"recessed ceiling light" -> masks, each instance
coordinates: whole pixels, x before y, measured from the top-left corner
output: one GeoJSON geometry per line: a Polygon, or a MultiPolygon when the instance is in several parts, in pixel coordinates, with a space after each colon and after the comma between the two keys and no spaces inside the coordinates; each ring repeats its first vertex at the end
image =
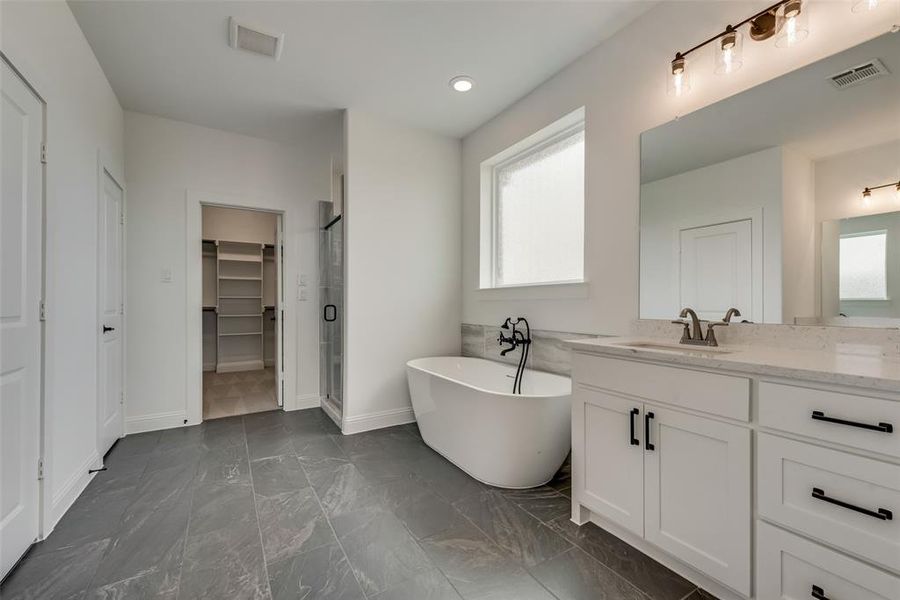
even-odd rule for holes
{"type": "Polygon", "coordinates": [[[465,76],[457,76],[450,80],[450,85],[455,91],[460,92],[465,92],[469,91],[474,87],[474,83],[471,77],[465,76]]]}

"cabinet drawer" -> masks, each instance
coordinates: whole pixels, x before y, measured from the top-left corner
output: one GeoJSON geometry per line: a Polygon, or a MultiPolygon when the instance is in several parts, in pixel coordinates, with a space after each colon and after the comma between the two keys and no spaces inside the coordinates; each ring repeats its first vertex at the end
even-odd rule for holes
{"type": "Polygon", "coordinates": [[[793,534],[763,522],[758,522],[757,539],[757,597],[766,600],[791,600],[803,598],[817,598],[813,593],[813,586],[821,592],[820,596],[832,600],[895,600],[900,597],[900,579],[793,534]]]}
{"type": "Polygon", "coordinates": [[[626,360],[622,360],[578,353],[573,354],[573,377],[575,381],[610,390],[741,421],[749,421],[750,382],[748,378],[730,376],[626,360]]]}
{"type": "Polygon", "coordinates": [[[849,446],[881,453],[900,458],[900,402],[865,396],[861,396],[768,382],[759,382],[759,421],[762,426],[778,429],[849,446]]]}
{"type": "Polygon", "coordinates": [[[758,448],[758,509],[760,515],[887,567],[900,570],[900,466],[766,434],[760,434],[758,448]]]}

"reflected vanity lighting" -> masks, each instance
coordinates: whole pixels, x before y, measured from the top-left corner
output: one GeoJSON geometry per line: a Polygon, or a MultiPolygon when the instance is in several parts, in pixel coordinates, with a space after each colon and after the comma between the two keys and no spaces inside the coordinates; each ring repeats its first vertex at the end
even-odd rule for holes
{"type": "Polygon", "coordinates": [[[894,187],[897,201],[900,201],[900,181],[881,185],[863,188],[862,199],[864,206],[868,207],[871,201],[872,191],[892,187],[894,187]]]}

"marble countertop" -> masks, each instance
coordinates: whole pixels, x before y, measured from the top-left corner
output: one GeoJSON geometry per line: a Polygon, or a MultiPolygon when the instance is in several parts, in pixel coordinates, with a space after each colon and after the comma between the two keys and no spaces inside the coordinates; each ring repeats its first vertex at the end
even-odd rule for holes
{"type": "Polygon", "coordinates": [[[613,357],[643,359],[667,364],[726,370],[734,372],[872,389],[890,392],[900,392],[900,359],[889,357],[821,351],[788,349],[775,347],[722,345],[717,348],[680,345],[676,341],[634,337],[602,338],[567,340],[567,344],[572,350],[613,357]],[[670,349],[629,346],[628,344],[648,344],[672,347],[670,349]]]}

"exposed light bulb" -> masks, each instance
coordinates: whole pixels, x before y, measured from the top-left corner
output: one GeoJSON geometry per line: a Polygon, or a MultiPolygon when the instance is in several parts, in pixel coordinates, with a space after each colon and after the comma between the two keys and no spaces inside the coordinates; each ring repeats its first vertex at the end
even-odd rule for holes
{"type": "Polygon", "coordinates": [[[875,10],[878,6],[878,0],[859,0],[854,3],[851,9],[853,13],[858,13],[871,11],[875,10]]]}
{"type": "Polygon", "coordinates": [[[729,74],[739,69],[742,65],[742,44],[743,36],[729,25],[724,34],[716,41],[716,61],[715,74],[729,74]]]}
{"type": "Polygon", "coordinates": [[[871,191],[868,187],[864,189],[862,195],[862,199],[864,207],[868,208],[871,203],[871,191]]]}
{"type": "Polygon", "coordinates": [[[690,76],[687,67],[687,61],[679,52],[673,61],[672,61],[668,71],[668,78],[667,89],[668,95],[672,96],[679,97],[687,93],[690,89],[690,76]]]}
{"type": "Polygon", "coordinates": [[[809,33],[806,7],[801,0],[791,0],[783,5],[780,18],[781,20],[780,34],[776,40],[776,47],[791,47],[800,43],[808,37],[809,33]]]}

